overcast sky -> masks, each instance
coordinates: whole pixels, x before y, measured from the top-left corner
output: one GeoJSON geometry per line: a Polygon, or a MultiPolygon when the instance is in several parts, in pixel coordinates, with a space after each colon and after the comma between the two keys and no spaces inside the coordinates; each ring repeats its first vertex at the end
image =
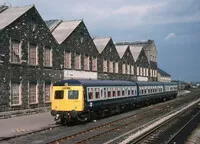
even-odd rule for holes
{"type": "Polygon", "coordinates": [[[114,41],[134,41],[152,39],[154,40],[158,51],[158,66],[162,69],[171,74],[173,79],[179,79],[189,81],[200,81],[200,59],[199,61],[200,53],[200,0],[103,0],[99,1],[95,0],[0,0],[1,4],[7,3],[13,6],[18,6],[34,4],[44,20],[57,19],[68,20],[83,19],[92,37],[96,36],[101,37],[112,37],[114,41]]]}

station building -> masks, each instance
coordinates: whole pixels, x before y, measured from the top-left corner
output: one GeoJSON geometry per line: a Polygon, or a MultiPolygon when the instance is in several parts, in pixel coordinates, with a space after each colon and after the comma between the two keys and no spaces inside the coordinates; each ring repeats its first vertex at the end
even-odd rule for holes
{"type": "Polygon", "coordinates": [[[128,45],[134,49],[134,47],[138,49],[144,49],[141,51],[144,51],[146,56],[143,55],[143,57],[146,57],[148,62],[148,66],[147,68],[146,66],[147,64],[141,64],[137,66],[139,68],[137,76],[138,75],[143,76],[143,78],[139,77],[139,81],[157,81],[157,60],[158,56],[156,46],[154,41],[152,40],[147,40],[143,41],[131,41],[117,42],[114,44],[119,45],[128,45]],[[148,80],[147,79],[148,77],[148,80]]]}
{"type": "Polygon", "coordinates": [[[123,76],[119,79],[128,80],[132,80],[136,81],[137,80],[136,77],[136,64],[132,54],[129,46],[127,45],[115,45],[115,46],[120,57],[120,69],[121,67],[120,74],[123,76]]]}
{"type": "Polygon", "coordinates": [[[163,70],[159,68],[158,69],[158,81],[163,82],[171,82],[171,75],[166,72],[163,70]]]}
{"type": "Polygon", "coordinates": [[[63,74],[64,79],[96,79],[98,78],[97,71],[97,63],[98,51],[86,27],[83,21],[83,20],[66,21],[56,20],[50,20],[45,22],[48,26],[53,35],[57,41],[61,49],[59,53],[59,57],[61,57],[62,72],[63,74]]]}
{"type": "Polygon", "coordinates": [[[52,83],[58,80],[63,78],[60,65],[61,61],[59,52],[58,43],[52,35],[45,23],[33,4],[28,6],[14,7],[1,6],[0,9],[0,111],[5,111],[23,109],[28,109],[46,106],[50,106],[50,90],[52,83]]]}

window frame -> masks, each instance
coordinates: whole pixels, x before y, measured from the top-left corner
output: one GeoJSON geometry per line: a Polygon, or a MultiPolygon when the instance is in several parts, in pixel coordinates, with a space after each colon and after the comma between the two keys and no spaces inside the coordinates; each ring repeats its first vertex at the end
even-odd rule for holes
{"type": "Polygon", "coordinates": [[[38,65],[38,45],[34,43],[29,42],[28,45],[28,64],[34,66],[38,65]],[[30,52],[30,45],[35,45],[36,52],[35,59],[35,61],[36,59],[35,64],[30,63],[30,55],[31,57],[30,52]]]}
{"type": "Polygon", "coordinates": [[[28,85],[28,102],[30,105],[34,104],[38,104],[38,82],[30,82],[29,80],[28,85]],[[36,96],[35,100],[36,98],[35,102],[30,102],[30,86],[31,84],[35,84],[36,89],[35,93],[36,93],[35,97],[36,96]]]}
{"type": "Polygon", "coordinates": [[[44,55],[43,59],[44,57],[43,64],[45,67],[52,67],[53,65],[53,63],[52,58],[53,60],[52,48],[49,46],[44,46],[44,54],[42,55],[44,55]],[[50,50],[49,57],[49,65],[46,64],[46,49],[49,49],[50,50]]]}
{"type": "Polygon", "coordinates": [[[12,81],[14,82],[10,81],[10,85],[9,83],[10,87],[10,94],[9,98],[10,100],[9,104],[11,107],[14,106],[18,106],[22,105],[22,83],[20,82],[16,82],[12,81]],[[19,103],[17,104],[12,104],[12,84],[18,84],[18,91],[19,97],[18,95],[19,103]]]}

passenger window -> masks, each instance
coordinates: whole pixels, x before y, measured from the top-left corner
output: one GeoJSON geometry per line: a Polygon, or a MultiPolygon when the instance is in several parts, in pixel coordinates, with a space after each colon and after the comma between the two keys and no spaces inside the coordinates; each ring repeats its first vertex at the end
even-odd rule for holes
{"type": "Polygon", "coordinates": [[[128,89],[128,95],[130,95],[130,89],[128,89]]]}
{"type": "Polygon", "coordinates": [[[106,88],[104,88],[104,98],[108,97],[107,96],[106,88]]]}
{"type": "Polygon", "coordinates": [[[63,99],[64,97],[64,91],[62,90],[57,90],[59,91],[55,91],[55,95],[54,98],[57,99],[63,99]]]}
{"type": "Polygon", "coordinates": [[[116,95],[116,90],[117,89],[113,88],[113,97],[117,96],[116,95]]]}
{"type": "Polygon", "coordinates": [[[100,97],[100,90],[101,89],[97,88],[95,90],[96,99],[99,99],[100,97]]]}
{"type": "Polygon", "coordinates": [[[116,88],[118,89],[117,94],[119,96],[121,96],[121,93],[120,88],[116,88]]]}
{"type": "Polygon", "coordinates": [[[101,87],[101,98],[105,97],[104,96],[104,91],[101,87]]]}
{"type": "Polygon", "coordinates": [[[78,90],[69,90],[68,93],[68,99],[78,99],[78,90]]]}
{"type": "Polygon", "coordinates": [[[111,91],[108,91],[108,97],[111,97],[111,91]]]}
{"type": "Polygon", "coordinates": [[[134,88],[132,86],[132,95],[134,95],[134,88]]]}
{"type": "Polygon", "coordinates": [[[89,91],[88,96],[88,97],[90,100],[93,99],[93,88],[89,88],[88,91],[89,91]]]}
{"type": "Polygon", "coordinates": [[[125,92],[126,91],[122,90],[122,96],[125,96],[125,92]]]}

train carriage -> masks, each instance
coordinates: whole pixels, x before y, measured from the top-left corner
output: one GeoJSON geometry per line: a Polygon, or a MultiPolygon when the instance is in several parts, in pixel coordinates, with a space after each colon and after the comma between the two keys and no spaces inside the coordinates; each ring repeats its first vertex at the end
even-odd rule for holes
{"type": "Polygon", "coordinates": [[[138,88],[138,93],[139,97],[137,98],[137,102],[140,103],[151,103],[155,101],[159,101],[164,100],[162,99],[166,96],[163,95],[164,89],[164,84],[160,82],[137,82],[138,88]]]}
{"type": "Polygon", "coordinates": [[[84,121],[89,119],[92,113],[98,113],[98,115],[104,116],[106,112],[119,111],[123,109],[126,104],[133,105],[135,102],[135,98],[137,95],[137,86],[135,82],[128,81],[110,80],[64,80],[59,82],[58,82],[53,85],[52,102],[52,109],[51,114],[56,117],[57,120],[61,119],[61,121],[68,119],[75,118],[79,120],[84,121]]]}

